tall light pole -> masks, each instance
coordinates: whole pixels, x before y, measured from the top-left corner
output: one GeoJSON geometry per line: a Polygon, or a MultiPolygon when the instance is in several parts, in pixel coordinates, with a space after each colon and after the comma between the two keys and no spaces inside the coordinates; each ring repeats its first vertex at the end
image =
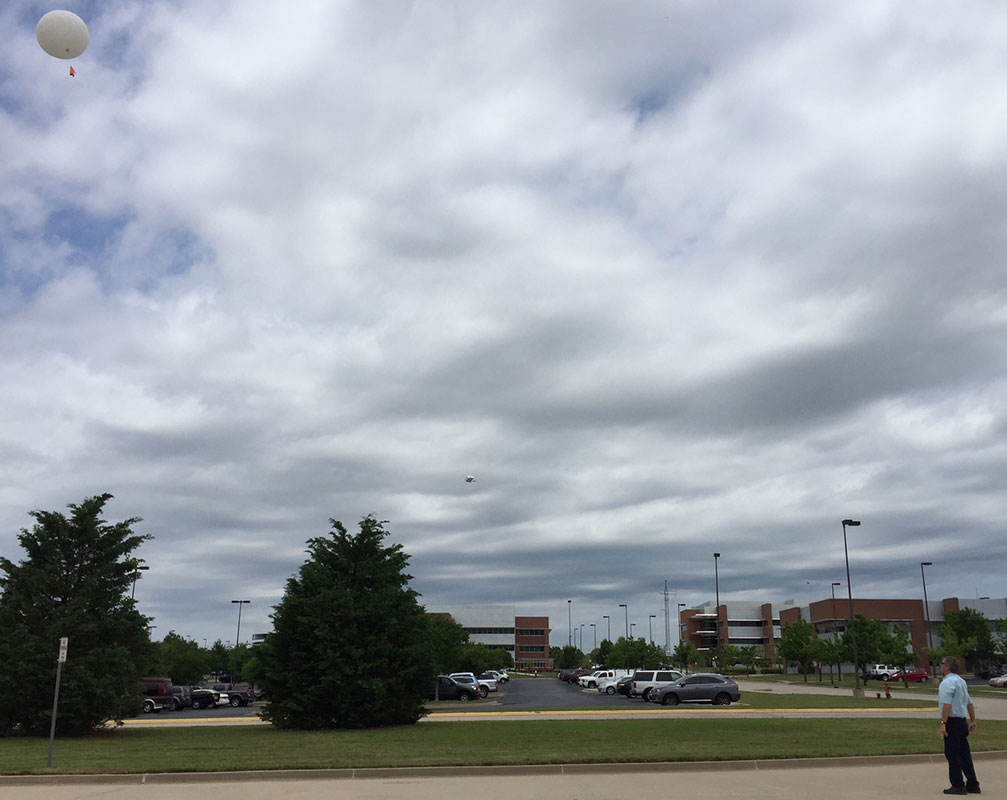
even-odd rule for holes
{"type": "Polygon", "coordinates": [[[682,633],[682,625],[681,610],[688,605],[685,603],[677,603],[678,629],[678,639],[680,644],[683,640],[682,633]]]}
{"type": "Polygon", "coordinates": [[[140,571],[145,571],[149,570],[149,566],[143,565],[137,565],[134,572],[132,585],[131,596],[131,600],[135,598],[135,591],[136,581],[140,571]]]}
{"type": "MultiPolygon", "coordinates": [[[[928,601],[927,596],[924,567],[933,565],[932,562],[921,562],[921,574],[923,586],[925,619],[928,645],[928,649],[931,651],[933,650],[928,601]]],[[[928,663],[931,669],[932,674],[936,674],[934,662],[928,651],[928,663]]]]}
{"type": "Polygon", "coordinates": [[[831,586],[832,596],[833,624],[833,638],[837,640],[837,622],[838,622],[836,609],[835,592],[835,586],[842,586],[841,582],[832,582],[831,586]]]}
{"type": "Polygon", "coordinates": [[[580,641],[580,648],[582,652],[584,647],[583,638],[583,631],[584,625],[582,622],[579,626],[580,636],[579,635],[580,641]]]}
{"type": "Polygon", "coordinates": [[[844,546],[844,553],[846,564],[846,569],[850,616],[850,627],[855,678],[855,683],[854,696],[862,696],[862,691],[860,683],[860,677],[857,660],[857,650],[854,613],[852,595],[852,589],[850,581],[850,575],[847,540],[846,530],[847,526],[855,527],[861,525],[860,520],[842,519],[844,546]]]}
{"type": "Polygon", "coordinates": [[[603,618],[607,620],[607,638],[611,643],[611,621],[609,615],[603,615],[603,618]]]}
{"type": "Polygon", "coordinates": [[[235,646],[236,648],[240,643],[240,631],[241,611],[243,604],[247,604],[251,602],[250,600],[232,600],[231,604],[238,604],[238,616],[235,646]]]}
{"type": "Polygon", "coordinates": [[[630,637],[629,632],[628,609],[628,604],[619,604],[619,607],[623,607],[626,611],[625,610],[626,626],[626,639],[628,643],[630,637]]]}
{"type": "Polygon", "coordinates": [[[720,605],[719,598],[719,579],[718,562],[720,555],[719,551],[714,553],[715,569],[715,581],[716,607],[715,611],[716,615],[716,642],[718,647],[721,643],[720,628],[720,622],[719,609],[720,605]]]}
{"type": "Polygon", "coordinates": [[[572,614],[572,600],[568,600],[568,647],[574,644],[573,637],[572,614]]]}
{"type": "Polygon", "coordinates": [[[636,623],[631,623],[630,626],[630,639],[632,640],[633,636],[636,632],[634,631],[636,623]]]}
{"type": "Polygon", "coordinates": [[[652,621],[657,615],[649,615],[649,636],[650,644],[653,645],[652,626],[652,621]]]}
{"type": "Polygon", "coordinates": [[[593,630],[593,634],[594,650],[597,650],[597,632],[595,623],[590,623],[590,627],[595,630],[593,630]]]}

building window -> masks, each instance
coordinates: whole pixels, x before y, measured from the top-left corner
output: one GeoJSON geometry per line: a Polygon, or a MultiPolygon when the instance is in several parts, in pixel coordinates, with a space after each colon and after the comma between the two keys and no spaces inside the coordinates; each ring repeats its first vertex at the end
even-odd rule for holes
{"type": "Polygon", "coordinates": [[[544,629],[518,629],[517,634],[523,636],[544,636],[546,633],[544,629]]]}
{"type": "Polygon", "coordinates": [[[513,628],[465,628],[466,631],[471,634],[483,635],[488,634],[503,634],[514,635],[515,629],[513,628]]]}
{"type": "Polygon", "coordinates": [[[544,652],[545,650],[544,646],[534,645],[522,645],[518,648],[520,652],[544,652]]]}

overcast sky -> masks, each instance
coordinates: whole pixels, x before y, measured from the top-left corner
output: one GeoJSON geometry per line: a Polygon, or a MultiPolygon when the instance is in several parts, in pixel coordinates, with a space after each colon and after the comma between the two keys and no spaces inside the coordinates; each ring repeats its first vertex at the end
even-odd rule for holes
{"type": "Polygon", "coordinates": [[[920,562],[926,560],[928,597],[1003,597],[1007,554],[1007,5],[991,2],[677,2],[374,0],[354,2],[97,2],[70,4],[90,26],[91,47],[72,63],[48,57],[35,42],[35,22],[50,6],[16,0],[0,6],[0,555],[21,559],[17,536],[33,509],[54,510],[109,491],[108,520],[143,517],[139,606],[164,633],[233,642],[242,598],[242,639],[269,629],[271,609],[304,559],[306,540],[374,514],[411,556],[412,582],[428,609],[484,602],[551,617],[554,645],[567,642],[567,620],[623,633],[626,619],[663,642],[665,580],[673,609],[714,599],[714,557],[722,601],[807,601],[830,597],[831,581],[846,582],[841,519],[863,520],[847,533],[854,595],[922,598],[920,562]]]}

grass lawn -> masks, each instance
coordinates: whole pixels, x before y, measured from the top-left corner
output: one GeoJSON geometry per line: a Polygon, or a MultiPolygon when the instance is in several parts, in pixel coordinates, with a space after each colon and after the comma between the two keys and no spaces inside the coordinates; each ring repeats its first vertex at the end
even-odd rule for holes
{"type": "MultiPolygon", "coordinates": [[[[942,753],[934,720],[874,718],[782,719],[693,719],[673,718],[624,720],[532,721],[432,723],[364,731],[299,732],[274,730],[271,726],[243,727],[127,728],[56,742],[53,769],[46,768],[47,739],[0,738],[0,774],[115,773],[426,766],[729,760],[923,753],[942,753]]],[[[970,740],[974,750],[1007,750],[1007,721],[984,721],[970,740]]]]}

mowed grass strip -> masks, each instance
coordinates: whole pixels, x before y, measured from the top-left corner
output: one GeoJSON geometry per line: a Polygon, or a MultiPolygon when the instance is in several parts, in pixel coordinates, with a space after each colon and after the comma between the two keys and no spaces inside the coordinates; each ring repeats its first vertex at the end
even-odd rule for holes
{"type": "MultiPolygon", "coordinates": [[[[0,774],[61,774],[195,772],[241,770],[598,763],[769,759],[943,752],[933,720],[875,718],[783,719],[719,719],[554,720],[438,723],[359,731],[299,732],[262,727],[166,728],[120,729],[80,738],[56,740],[53,768],[46,768],[47,740],[12,737],[0,739],[0,774]]],[[[1007,721],[984,721],[970,741],[974,750],[1007,750],[1007,721]]]]}

